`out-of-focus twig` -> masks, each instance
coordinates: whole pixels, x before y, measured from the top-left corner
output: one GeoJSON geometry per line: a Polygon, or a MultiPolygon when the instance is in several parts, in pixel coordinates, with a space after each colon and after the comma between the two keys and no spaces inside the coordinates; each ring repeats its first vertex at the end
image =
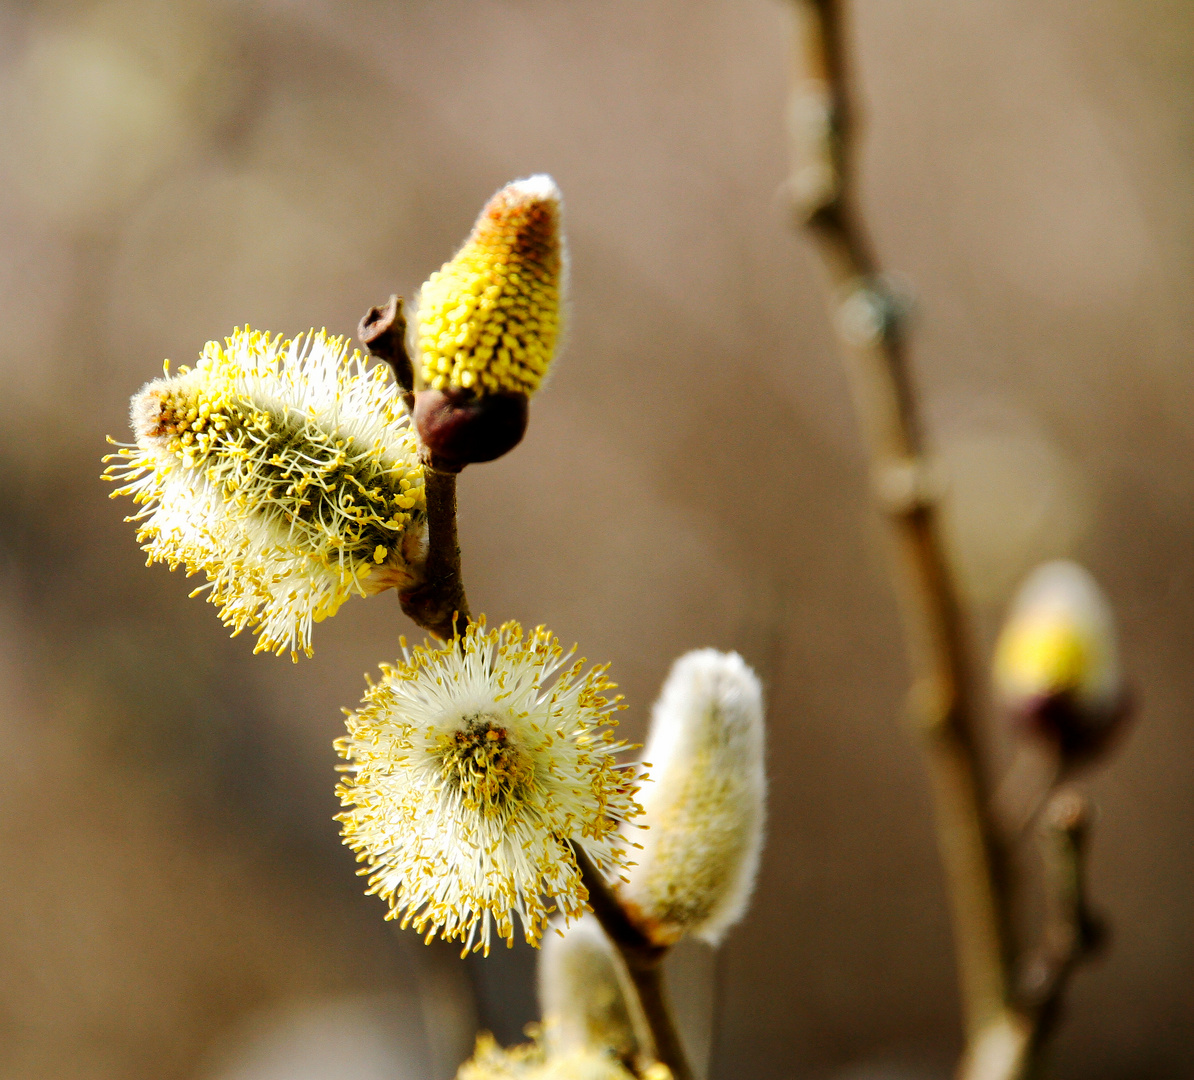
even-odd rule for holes
{"type": "Polygon", "coordinates": [[[674,1080],[693,1080],[693,1075],[668,1006],[663,981],[662,962],[669,949],[653,942],[633,923],[617,898],[609,889],[601,873],[579,847],[573,848],[583,882],[588,892],[588,902],[604,931],[621,956],[637,993],[653,1044],[656,1058],[669,1069],[674,1080]]]}
{"type": "Polygon", "coordinates": [[[1034,1047],[1041,1046],[1051,1033],[1059,1014],[1062,994],[1070,976],[1077,965],[1097,951],[1104,938],[1103,925],[1089,908],[1086,892],[1086,853],[1091,821],[1091,810],[1088,798],[1067,787],[1055,793],[1049,800],[1041,816],[1039,834],[1044,872],[1046,919],[1038,953],[1026,967],[1021,988],[1021,1003],[1031,1013],[1034,1047]]]}
{"type": "Polygon", "coordinates": [[[938,838],[950,895],[968,1048],[961,1075],[971,1078],[1017,1075],[989,1069],[993,1057],[1017,1056],[1028,1031],[1013,1003],[1009,891],[1003,846],[990,808],[958,599],[942,543],[936,499],[923,449],[916,403],[907,368],[898,300],[880,274],[857,206],[853,166],[855,132],[841,0],[793,0],[797,19],[795,73],[789,116],[793,160],[788,189],[797,216],[816,238],[834,291],[833,319],[870,461],[874,492],[898,547],[898,579],[914,671],[911,711],[922,740],[934,798],[938,838]]]}

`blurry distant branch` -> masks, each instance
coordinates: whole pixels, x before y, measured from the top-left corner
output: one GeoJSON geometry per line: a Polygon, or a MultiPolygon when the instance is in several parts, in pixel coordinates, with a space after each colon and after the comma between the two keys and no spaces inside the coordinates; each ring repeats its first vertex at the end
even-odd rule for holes
{"type": "MultiPolygon", "coordinates": [[[[797,25],[793,83],[788,121],[793,158],[788,188],[795,215],[817,240],[834,294],[833,320],[870,462],[873,491],[896,540],[898,577],[914,673],[910,707],[923,745],[934,798],[938,839],[951,903],[966,1035],[959,1080],[1017,1080],[1030,1074],[1059,1013],[1062,993],[1075,966],[1095,948],[1099,934],[1084,900],[1084,856],[1089,809],[1077,793],[1052,791],[1059,772],[1047,770],[1041,826],[1048,914],[1040,948],[1016,985],[1017,959],[1011,928],[1014,899],[1006,840],[998,825],[988,786],[960,608],[942,540],[937,502],[923,447],[915,396],[909,376],[901,324],[902,306],[880,273],[858,208],[854,164],[856,130],[841,0],[793,0],[797,25]]],[[[1035,818],[1039,802],[1030,805],[1023,820],[1035,818]]]]}
{"type": "Polygon", "coordinates": [[[788,189],[796,215],[817,240],[834,292],[833,319],[870,461],[873,492],[889,523],[898,551],[898,576],[914,670],[911,710],[922,739],[935,802],[938,836],[951,902],[967,1037],[965,1077],[1019,1076],[1018,1068],[993,1068],[992,1045],[1021,1061],[1029,1027],[1013,1003],[1009,887],[1004,848],[991,811],[977,729],[977,719],[958,600],[942,542],[938,510],[923,449],[916,403],[908,374],[899,303],[880,274],[858,209],[854,170],[855,132],[842,5],[838,0],[795,0],[797,54],[789,117],[793,160],[788,189]]]}
{"type": "Polygon", "coordinates": [[[1091,814],[1088,800],[1076,791],[1064,789],[1053,795],[1045,807],[1039,829],[1046,888],[1046,920],[1039,951],[1026,968],[1021,989],[1021,1003],[1031,1017],[1034,1046],[1041,1045],[1051,1032],[1059,1013],[1062,993],[1073,969],[1100,947],[1104,936],[1102,925],[1089,909],[1085,885],[1086,853],[1091,814]]]}

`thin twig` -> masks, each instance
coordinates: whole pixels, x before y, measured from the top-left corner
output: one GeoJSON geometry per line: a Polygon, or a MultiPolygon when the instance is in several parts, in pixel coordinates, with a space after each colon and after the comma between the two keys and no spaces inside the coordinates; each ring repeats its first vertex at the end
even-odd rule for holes
{"type": "Polygon", "coordinates": [[[403,611],[417,624],[447,642],[464,634],[471,617],[462,579],[460,550],[457,530],[456,473],[439,471],[424,461],[424,480],[428,525],[428,549],[420,585],[399,594],[403,611]]]}
{"type": "Polygon", "coordinates": [[[1099,949],[1105,934],[1101,921],[1091,913],[1086,894],[1086,853],[1091,821],[1091,810],[1088,798],[1071,789],[1063,789],[1052,796],[1042,814],[1039,835],[1042,851],[1047,912],[1039,954],[1027,968],[1021,995],[1023,1005],[1033,1013],[1033,1043],[1037,1048],[1046,1041],[1057,1023],[1063,992],[1074,969],[1099,949]]]}
{"type": "Polygon", "coordinates": [[[630,920],[621,904],[608,887],[601,873],[578,845],[573,848],[584,886],[588,892],[588,902],[603,929],[621,956],[637,993],[653,1043],[656,1058],[670,1070],[674,1080],[693,1080],[693,1075],[668,1005],[663,980],[662,961],[668,951],[667,947],[655,944],[630,920]]]}
{"type": "MultiPolygon", "coordinates": [[[[457,526],[456,473],[435,468],[425,447],[422,456],[428,529],[428,549],[419,585],[399,594],[404,611],[416,624],[443,640],[448,641],[464,633],[471,615],[463,585],[457,526]]],[[[414,367],[406,345],[407,326],[402,298],[392,294],[386,305],[370,308],[360,321],[357,337],[371,354],[389,364],[399,387],[408,416],[414,413],[414,367]]]]}
{"type": "Polygon", "coordinates": [[[358,338],[371,354],[383,360],[390,366],[401,392],[408,416],[413,416],[414,406],[414,367],[406,345],[407,325],[402,297],[392,294],[386,305],[370,308],[360,321],[358,328],[358,338]]]}
{"type": "Polygon", "coordinates": [[[930,482],[900,326],[901,304],[882,280],[857,208],[853,169],[854,133],[842,8],[840,0],[797,0],[798,54],[790,117],[794,158],[789,190],[800,218],[816,238],[836,294],[834,320],[870,460],[876,498],[887,519],[899,551],[898,577],[915,675],[910,705],[922,739],[935,805],[938,838],[951,902],[968,1050],[962,1076],[997,1076],[978,1061],[991,1059],[983,1047],[996,1032],[1003,1047],[1019,1042],[1020,1018],[1012,1011],[1010,902],[1005,853],[990,808],[958,600],[942,543],[935,493],[930,482]]]}

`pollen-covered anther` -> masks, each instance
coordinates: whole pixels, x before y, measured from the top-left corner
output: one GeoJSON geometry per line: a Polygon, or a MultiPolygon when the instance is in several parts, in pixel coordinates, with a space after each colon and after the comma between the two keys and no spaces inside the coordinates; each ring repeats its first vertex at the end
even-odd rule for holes
{"type": "Polygon", "coordinates": [[[464,727],[442,737],[441,776],[448,785],[459,790],[466,805],[484,812],[497,812],[525,794],[525,787],[533,778],[534,768],[530,759],[511,739],[507,730],[500,725],[500,718],[492,715],[479,715],[466,720],[464,727]]]}

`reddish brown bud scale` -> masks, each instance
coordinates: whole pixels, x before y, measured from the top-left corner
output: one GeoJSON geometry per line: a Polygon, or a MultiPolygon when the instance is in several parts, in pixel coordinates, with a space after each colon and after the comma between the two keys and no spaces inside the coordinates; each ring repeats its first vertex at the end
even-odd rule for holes
{"type": "Polygon", "coordinates": [[[1056,747],[1063,761],[1072,766],[1082,765],[1100,758],[1120,740],[1133,714],[1132,695],[1124,689],[1114,703],[1098,710],[1083,707],[1067,692],[1040,694],[1019,704],[1012,710],[1011,721],[1024,734],[1040,739],[1056,747]]]}
{"type": "Polygon", "coordinates": [[[458,472],[467,464],[491,461],[505,454],[522,440],[528,421],[528,398],[524,394],[504,392],[478,396],[468,391],[449,388],[444,390],[421,390],[415,393],[414,418],[421,442],[431,454],[433,466],[439,470],[458,472]]]}

